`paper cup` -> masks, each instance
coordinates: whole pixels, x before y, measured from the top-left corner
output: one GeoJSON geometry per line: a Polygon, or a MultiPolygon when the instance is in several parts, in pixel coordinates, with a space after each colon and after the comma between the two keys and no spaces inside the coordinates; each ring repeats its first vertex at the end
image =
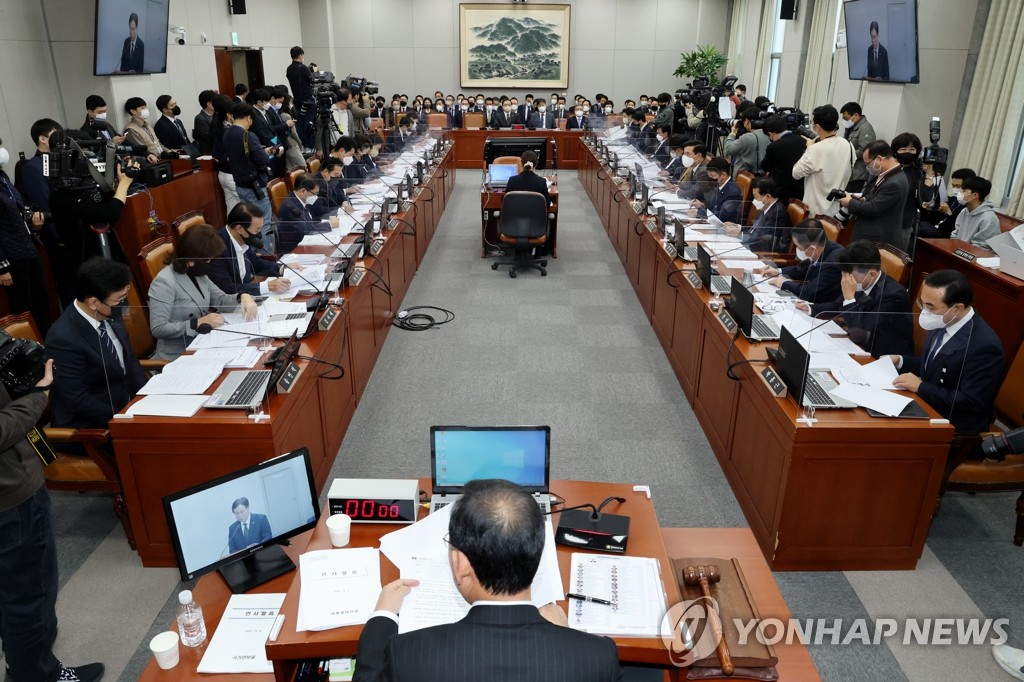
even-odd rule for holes
{"type": "Polygon", "coordinates": [[[333,514],[327,519],[326,524],[330,537],[333,546],[338,548],[347,546],[350,540],[351,519],[348,515],[342,514],[333,514]]]}
{"type": "Polygon", "coordinates": [[[150,642],[149,646],[158,665],[162,669],[171,669],[178,665],[179,661],[179,636],[177,632],[171,631],[167,631],[155,636],[150,642]]]}

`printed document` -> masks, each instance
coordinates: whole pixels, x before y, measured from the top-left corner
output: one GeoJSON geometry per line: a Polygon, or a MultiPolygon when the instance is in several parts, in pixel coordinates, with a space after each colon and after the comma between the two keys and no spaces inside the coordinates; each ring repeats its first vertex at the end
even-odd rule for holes
{"type": "Polygon", "coordinates": [[[236,594],[232,596],[197,668],[198,673],[273,673],[273,666],[266,657],[265,645],[286,595],[282,593],[236,594]]]}

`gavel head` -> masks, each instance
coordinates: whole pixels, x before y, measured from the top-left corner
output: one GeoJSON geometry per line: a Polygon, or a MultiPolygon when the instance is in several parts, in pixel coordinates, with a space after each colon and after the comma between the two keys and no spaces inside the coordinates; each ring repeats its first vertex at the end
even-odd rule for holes
{"type": "Polygon", "coordinates": [[[706,580],[710,583],[717,583],[721,577],[717,565],[708,565],[688,566],[683,569],[683,579],[685,584],[690,585],[700,584],[701,580],[706,580]]]}

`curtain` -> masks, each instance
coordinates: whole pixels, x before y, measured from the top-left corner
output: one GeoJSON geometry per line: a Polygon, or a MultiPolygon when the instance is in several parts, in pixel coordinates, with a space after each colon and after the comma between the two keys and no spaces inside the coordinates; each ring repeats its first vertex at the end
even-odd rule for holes
{"type": "Polygon", "coordinates": [[[756,41],[757,49],[753,76],[747,84],[748,96],[765,94],[768,86],[774,28],[779,12],[777,0],[761,0],[761,22],[756,41]]]}
{"type": "MultiPolygon", "coordinates": [[[[953,162],[950,168],[970,167],[980,175],[992,181],[993,189],[990,199],[998,204],[1002,198],[1016,154],[1015,144],[1024,108],[1024,42],[1024,3],[1019,0],[992,0],[991,6],[953,162]]],[[[1018,180],[1011,203],[1019,214],[1022,209],[1022,182],[1018,180]]]]}
{"type": "Polygon", "coordinates": [[[1024,173],[1019,173],[1015,184],[1010,193],[1007,214],[1021,218],[1024,218],[1024,173]]]}
{"type": "Polygon", "coordinates": [[[805,60],[802,87],[797,101],[803,111],[810,112],[814,107],[831,102],[831,89],[835,54],[834,50],[836,21],[840,0],[815,0],[805,60]]]}

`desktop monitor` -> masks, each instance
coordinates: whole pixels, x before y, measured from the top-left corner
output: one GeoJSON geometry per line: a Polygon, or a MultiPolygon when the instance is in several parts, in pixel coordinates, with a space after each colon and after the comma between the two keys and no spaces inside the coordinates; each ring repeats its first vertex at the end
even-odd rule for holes
{"type": "Polygon", "coordinates": [[[525,151],[534,151],[538,156],[538,162],[536,170],[547,168],[547,149],[548,137],[496,137],[486,139],[484,146],[484,163],[489,165],[501,156],[513,156],[519,159],[525,151]]]}
{"type": "Polygon", "coordinates": [[[391,200],[385,192],[382,199],[379,225],[378,231],[382,231],[388,228],[390,220],[391,204],[391,200]]]}
{"type": "Polygon", "coordinates": [[[424,160],[418,160],[416,164],[416,185],[422,185],[424,181],[424,160]]]}
{"type": "Polygon", "coordinates": [[[217,478],[163,498],[164,507],[182,581],[191,580],[218,569],[234,593],[242,593],[296,567],[280,547],[281,542],[316,526],[320,512],[308,449],[303,448],[217,478]]]}
{"type": "Polygon", "coordinates": [[[405,177],[406,187],[406,194],[409,200],[412,200],[414,193],[414,182],[413,177],[411,173],[406,173],[405,177]]]}
{"type": "Polygon", "coordinates": [[[636,197],[637,187],[637,178],[634,172],[629,171],[627,178],[629,198],[631,202],[636,197]]]}
{"type": "Polygon", "coordinates": [[[432,426],[430,430],[431,438],[431,466],[434,478],[432,482],[434,493],[459,493],[470,480],[495,478],[509,480],[521,486],[530,493],[547,492],[550,463],[550,426],[432,426]]]}
{"type": "Polygon", "coordinates": [[[640,215],[645,216],[647,215],[649,204],[649,186],[646,182],[640,181],[640,192],[641,196],[640,201],[640,215]]]}

